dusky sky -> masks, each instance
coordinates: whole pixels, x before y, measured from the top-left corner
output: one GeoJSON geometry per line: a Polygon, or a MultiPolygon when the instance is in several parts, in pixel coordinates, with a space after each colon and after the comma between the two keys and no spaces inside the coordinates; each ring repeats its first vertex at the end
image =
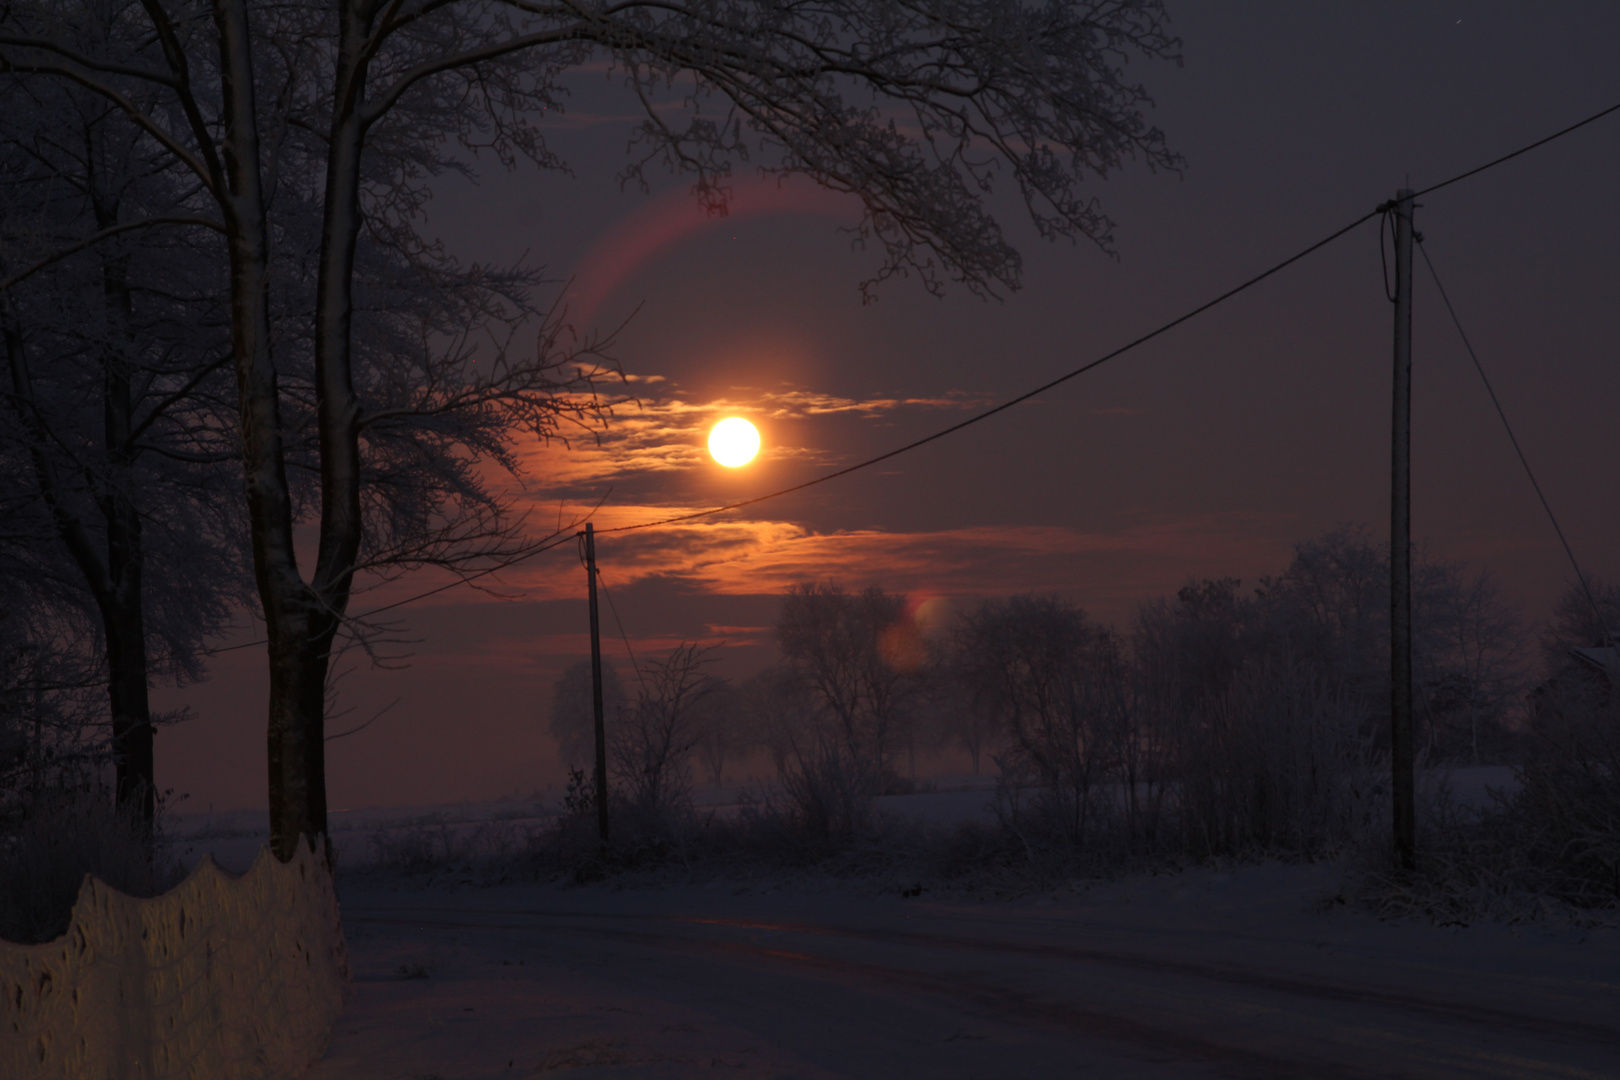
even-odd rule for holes
{"type": "MultiPolygon", "coordinates": [[[[958,287],[935,299],[914,280],[890,280],[864,305],[858,287],[877,265],[839,232],[858,218],[853,203],[803,184],[778,188],[739,168],[732,214],[705,218],[678,177],[650,193],[618,185],[632,112],[604,71],[576,76],[570,108],[547,131],[573,175],[484,167],[477,185],[446,177],[431,209],[430,226],[467,261],[528,259],[547,267],[582,327],[622,327],[615,348],[634,394],[602,436],[529,448],[524,493],[538,534],[606,499],[594,518],[601,529],[759,495],[903,443],[1104,354],[1364,214],[1405,184],[1421,189],[1620,101],[1620,7],[1606,3],[1171,3],[1186,63],[1134,65],[1158,103],[1152,117],[1188,163],[1180,177],[1129,165],[1092,189],[1116,224],[1117,260],[1088,245],[1043,244],[1005,199],[1001,222],[1025,257],[1023,290],[988,302],[958,287]],[[756,464],[725,471],[702,450],[708,426],[731,413],[754,419],[765,439],[756,464]]],[[[1377,223],[1371,222],[1251,291],[1035,401],[870,470],[716,519],[601,538],[601,572],[634,648],[651,653],[689,639],[724,644],[720,671],[735,676],[772,661],[775,599],[792,582],[815,579],[907,592],[933,614],[980,596],[1054,590],[1124,629],[1138,604],[1202,576],[1255,580],[1285,567],[1293,543],[1347,523],[1387,533],[1391,310],[1384,293],[1377,223]]],[[[1620,113],[1422,201],[1415,221],[1579,559],[1590,573],[1620,578],[1620,423],[1620,204],[1620,113]]],[[[386,671],[354,658],[329,730],[342,731],[397,703],[363,731],[328,743],[333,808],[485,798],[557,784],[561,773],[544,726],[554,678],[587,650],[583,571],[568,544],[499,576],[498,598],[456,588],[401,610],[401,661],[386,671]]],[[[1573,576],[1433,287],[1422,271],[1415,282],[1413,530],[1428,553],[1488,570],[1534,623],[1573,576]]],[[[157,737],[158,786],[191,796],[182,810],[264,805],[263,650],[220,653],[206,682],[158,694],[196,715],[157,737]]],[[[362,610],[438,583],[421,577],[359,599],[362,610]]],[[[605,650],[623,664],[613,614],[604,606],[605,650]]]]}

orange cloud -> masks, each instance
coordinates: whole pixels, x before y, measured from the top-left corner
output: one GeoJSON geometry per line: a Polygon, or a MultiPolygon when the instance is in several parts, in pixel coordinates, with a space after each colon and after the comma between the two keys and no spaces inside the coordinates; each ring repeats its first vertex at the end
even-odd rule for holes
{"type": "MultiPolygon", "coordinates": [[[[648,578],[676,578],[695,592],[723,595],[779,594],[799,582],[833,580],[855,589],[872,583],[914,597],[918,624],[940,623],[948,613],[943,597],[961,599],[1051,590],[1075,597],[1104,617],[1123,620],[1141,597],[1171,592],[1189,578],[1268,570],[1286,561],[1288,549],[1270,538],[1290,534],[1287,524],[1243,513],[1148,520],[1106,533],[1054,526],[986,526],[911,532],[872,530],[816,532],[792,522],[767,520],[702,520],[648,530],[615,533],[610,530],[670,512],[668,506],[604,506],[592,519],[599,532],[598,558],[604,579],[616,591],[648,578]]],[[[532,600],[578,599],[584,588],[573,545],[566,545],[499,574],[500,594],[532,600]]],[[[467,603],[470,593],[458,588],[424,603],[467,603]]],[[[747,627],[715,628],[717,635],[752,633],[747,627]]],[[[382,591],[367,599],[386,602],[382,591]]]]}
{"type": "MultiPolygon", "coordinates": [[[[682,397],[678,388],[666,383],[660,392],[642,391],[613,405],[603,428],[531,447],[520,456],[525,473],[536,480],[535,495],[593,484],[603,487],[623,478],[710,467],[705,442],[708,428],[719,418],[736,415],[758,421],[803,421],[842,415],[870,418],[912,410],[954,410],[980,408],[988,402],[982,397],[962,393],[910,398],[848,398],[797,387],[770,389],[734,387],[729,395],[696,402],[682,397]]],[[[779,429],[762,452],[771,459],[831,467],[842,459],[815,447],[781,441],[779,429]]],[[[662,377],[641,377],[641,384],[665,383],[662,377]]]]}

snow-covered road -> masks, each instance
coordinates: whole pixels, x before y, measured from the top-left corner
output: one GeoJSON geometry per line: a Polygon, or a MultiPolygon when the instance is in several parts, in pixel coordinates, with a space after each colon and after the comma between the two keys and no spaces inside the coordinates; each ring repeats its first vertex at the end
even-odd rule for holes
{"type": "Polygon", "coordinates": [[[346,891],[344,914],[356,976],[353,999],[312,1079],[514,1077],[589,1067],[591,1077],[1194,1077],[1620,1077],[1620,934],[1536,928],[1393,926],[1338,908],[1310,910],[1337,879],[1331,868],[1263,866],[1222,873],[1198,871],[1011,903],[867,895],[829,883],[680,886],[630,890],[521,887],[453,892],[346,891]]]}

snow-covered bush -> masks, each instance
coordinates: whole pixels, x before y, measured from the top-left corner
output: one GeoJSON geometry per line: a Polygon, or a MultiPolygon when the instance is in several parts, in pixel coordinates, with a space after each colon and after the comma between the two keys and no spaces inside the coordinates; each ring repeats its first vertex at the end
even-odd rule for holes
{"type": "Polygon", "coordinates": [[[450,880],[480,883],[499,882],[527,877],[538,842],[535,832],[512,821],[494,820],[470,824],[420,819],[377,830],[367,838],[366,850],[340,862],[339,869],[343,873],[371,879],[450,880]]]}
{"type": "Polygon", "coordinates": [[[776,815],[787,834],[810,844],[844,844],[866,832],[872,822],[874,798],[880,793],[881,780],[870,759],[856,757],[835,739],[814,738],[798,746],[787,758],[777,779],[780,801],[767,803],[759,813],[776,815]]]}
{"type": "Polygon", "coordinates": [[[1538,701],[1525,755],[1519,770],[1520,787],[1512,805],[1528,858],[1542,871],[1549,892],[1579,906],[1620,908],[1620,691],[1606,681],[1602,685],[1558,686],[1538,701]]]}

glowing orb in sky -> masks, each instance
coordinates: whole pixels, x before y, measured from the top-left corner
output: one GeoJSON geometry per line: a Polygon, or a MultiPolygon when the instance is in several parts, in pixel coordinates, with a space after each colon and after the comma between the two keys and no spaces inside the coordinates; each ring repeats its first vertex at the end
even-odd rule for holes
{"type": "Polygon", "coordinates": [[[754,458],[760,446],[760,436],[755,427],[747,420],[739,417],[731,417],[721,421],[711,431],[708,442],[709,450],[717,462],[726,467],[738,467],[746,464],[754,458]]]}

